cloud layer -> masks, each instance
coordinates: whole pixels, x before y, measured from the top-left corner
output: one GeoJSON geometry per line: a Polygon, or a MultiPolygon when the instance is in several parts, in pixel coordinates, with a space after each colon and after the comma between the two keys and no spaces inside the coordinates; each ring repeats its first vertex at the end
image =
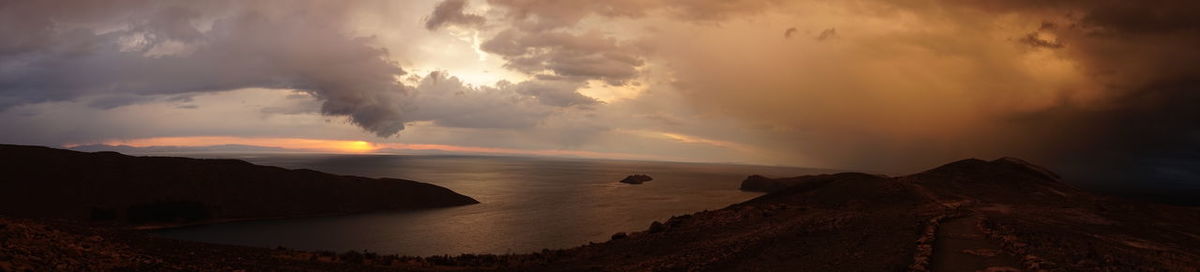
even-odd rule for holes
{"type": "MultiPolygon", "coordinates": [[[[555,59],[554,50],[525,50],[520,44],[567,46],[570,40],[548,38],[565,30],[577,33],[613,27],[614,23],[632,19],[624,33],[597,34],[605,38],[626,37],[620,44],[635,44],[633,69],[608,69],[604,71],[638,71],[618,78],[662,79],[700,111],[743,119],[747,133],[764,135],[754,144],[789,148],[796,157],[781,160],[841,167],[909,171],[938,162],[969,156],[1025,156],[1091,179],[1123,179],[1168,176],[1196,181],[1200,174],[1183,166],[1200,160],[1200,114],[1197,110],[1200,54],[1190,48],[1200,48],[1200,22],[1190,15],[1200,11],[1200,5],[1192,1],[1007,1],[994,3],[950,1],[746,1],[618,1],[601,4],[565,3],[548,6],[536,1],[488,1],[506,9],[512,27],[492,37],[490,52],[506,56],[511,68],[522,70],[524,63],[543,64],[555,59]],[[668,74],[650,75],[641,72],[649,64],[668,74]],[[532,33],[537,41],[521,43],[522,33],[532,33]]],[[[533,71],[548,70],[535,65],[533,71]]]]}
{"type": "MultiPolygon", "coordinates": [[[[13,1],[0,6],[0,15],[13,22],[1,30],[7,39],[0,46],[3,57],[0,63],[0,108],[37,102],[70,100],[87,95],[125,93],[143,95],[223,91],[244,88],[287,88],[308,91],[323,101],[321,111],[329,115],[348,116],[352,122],[381,136],[393,135],[404,128],[404,103],[409,91],[396,77],[406,74],[397,64],[389,60],[387,51],[375,45],[370,37],[358,37],[350,34],[345,26],[347,6],[328,2],[290,2],[283,6],[268,2],[180,2],[98,1],[68,9],[55,1],[13,1]]],[[[120,106],[119,100],[104,106],[120,106]]]]}
{"type": "MultiPolygon", "coordinates": [[[[422,127],[409,137],[450,145],[458,141],[505,148],[557,148],[681,154],[708,159],[904,172],[963,157],[1022,156],[1086,178],[1199,181],[1196,164],[1200,161],[1200,68],[1199,3],[1179,0],[1129,1],[934,1],[618,0],[449,0],[421,3],[417,16],[393,16],[390,1],[205,1],[91,1],[63,9],[57,1],[7,1],[0,5],[0,112],[9,116],[44,114],[63,117],[68,111],[46,114],[57,104],[86,105],[100,112],[115,112],[134,104],[169,104],[174,110],[220,108],[188,101],[193,97],[247,88],[296,89],[303,98],[264,106],[258,114],[343,120],[377,136],[392,136],[409,126],[422,127]]],[[[160,134],[182,133],[174,127],[160,134]]]]}

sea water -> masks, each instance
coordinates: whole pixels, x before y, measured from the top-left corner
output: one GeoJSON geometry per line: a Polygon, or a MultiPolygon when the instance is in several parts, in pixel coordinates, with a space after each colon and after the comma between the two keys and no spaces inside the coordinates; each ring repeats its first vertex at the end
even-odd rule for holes
{"type": "Polygon", "coordinates": [[[190,157],[218,157],[242,159],[258,164],[292,168],[305,168],[336,174],[407,179],[439,185],[476,199],[480,204],[427,210],[375,213],[345,216],[235,222],[155,231],[157,236],[214,243],[330,251],[365,250],[378,253],[420,256],[472,253],[527,253],[544,249],[560,249],[609,240],[613,233],[645,230],[652,221],[664,221],[672,216],[722,208],[762,194],[737,190],[742,179],[753,174],[779,177],[832,172],[828,170],[728,164],[479,156],[429,155],[236,154],[203,154],[190,157]],[[655,179],[637,186],[617,182],[631,174],[647,174],[655,179]]]}

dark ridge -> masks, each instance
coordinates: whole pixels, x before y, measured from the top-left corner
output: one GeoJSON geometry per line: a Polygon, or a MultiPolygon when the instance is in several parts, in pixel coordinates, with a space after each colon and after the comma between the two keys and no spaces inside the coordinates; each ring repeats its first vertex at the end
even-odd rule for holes
{"type": "Polygon", "coordinates": [[[804,187],[812,187],[819,186],[831,181],[836,180],[864,178],[879,178],[883,176],[860,173],[840,173],[834,174],[810,175],[786,178],[771,178],[759,175],[752,175],[743,180],[739,188],[741,191],[762,192],[775,192],[799,185],[807,185],[804,187]]]}
{"type": "Polygon", "coordinates": [[[1054,173],[1041,167],[1016,158],[1007,157],[989,161],[973,159],[960,160],[899,179],[903,181],[915,183],[926,190],[945,196],[961,199],[977,199],[995,202],[1009,201],[1013,199],[1024,199],[1041,203],[1051,203],[1065,201],[1085,194],[1082,190],[1064,182],[1054,173]]]}
{"type": "Polygon", "coordinates": [[[1013,157],[1002,157],[992,162],[997,163],[1007,164],[1011,166],[1011,167],[1024,169],[1024,171],[1031,171],[1048,179],[1061,180],[1060,176],[1052,171],[1043,167],[1033,164],[1021,159],[1013,157]]]}
{"type": "Polygon", "coordinates": [[[1059,183],[1061,179],[1058,175],[1042,167],[1017,158],[1009,157],[1004,157],[991,161],[986,161],[974,158],[962,160],[943,165],[917,174],[920,175],[965,176],[994,174],[1017,175],[1034,179],[1059,183]]]}
{"type": "Polygon", "coordinates": [[[252,164],[241,160],[219,159],[197,159],[170,157],[133,157],[114,152],[89,153],[33,146],[0,145],[0,213],[8,215],[106,221],[139,224],[174,224],[244,219],[346,214],[376,211],[446,207],[479,203],[473,199],[439,186],[407,180],[385,178],[381,179],[334,175],[306,169],[294,170],[252,164]]]}

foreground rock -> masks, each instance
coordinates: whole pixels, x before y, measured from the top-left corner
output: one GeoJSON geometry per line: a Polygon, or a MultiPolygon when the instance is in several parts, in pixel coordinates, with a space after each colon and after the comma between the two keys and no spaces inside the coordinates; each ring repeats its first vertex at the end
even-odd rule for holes
{"type": "Polygon", "coordinates": [[[245,219],[344,214],[374,211],[444,207],[479,203],[473,199],[435,185],[400,179],[379,179],[335,175],[309,170],[291,170],[275,167],[261,166],[238,160],[195,159],[167,157],[134,157],[112,152],[89,153],[32,146],[0,145],[0,215],[61,218],[96,221],[112,221],[137,224],[171,224],[245,219]]]}
{"type": "Polygon", "coordinates": [[[1112,198],[1084,192],[1060,181],[1053,173],[1019,160],[1007,158],[993,161],[963,160],[910,176],[888,177],[860,174],[842,174],[796,178],[798,184],[722,209],[679,216],[650,224],[646,231],[614,235],[611,241],[568,249],[513,255],[471,255],[419,258],[352,253],[334,254],[211,245],[146,237],[126,232],[97,233],[95,228],[75,228],[53,225],[0,229],[0,237],[17,246],[0,247],[0,264],[40,271],[62,265],[119,263],[125,270],[221,270],[356,271],[379,270],[406,271],[1194,271],[1200,264],[1200,210],[1112,198]],[[76,252],[72,245],[119,249],[119,258],[84,250],[76,252]],[[29,233],[33,238],[19,240],[7,238],[10,232],[29,233]],[[81,243],[94,235],[113,245],[81,243]],[[42,239],[54,235],[70,236],[65,239],[42,239]],[[31,248],[13,254],[8,248],[31,248]]]}
{"type": "Polygon", "coordinates": [[[990,161],[972,159],[959,161],[913,175],[892,177],[853,173],[811,176],[790,179],[794,184],[746,202],[717,210],[676,217],[608,243],[584,246],[557,253],[543,266],[531,266],[529,270],[555,271],[921,271],[1194,271],[1200,264],[1200,210],[1113,198],[1086,192],[1065,183],[1049,171],[1017,159],[1007,158],[990,161]]]}
{"type": "Polygon", "coordinates": [[[647,175],[641,174],[636,174],[634,175],[627,176],[627,177],[620,181],[622,183],[633,184],[640,184],[653,180],[653,178],[647,175]]]}

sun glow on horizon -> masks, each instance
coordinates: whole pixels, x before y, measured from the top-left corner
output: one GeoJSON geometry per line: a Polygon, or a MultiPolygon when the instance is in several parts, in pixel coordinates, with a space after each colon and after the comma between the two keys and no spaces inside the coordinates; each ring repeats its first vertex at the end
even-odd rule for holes
{"type": "MultiPolygon", "coordinates": [[[[161,137],[104,141],[97,144],[114,145],[121,145],[137,147],[167,146],[196,147],[228,145],[242,145],[291,149],[302,151],[309,151],[343,153],[370,153],[378,148],[370,142],[360,141],[296,138],[260,138],[216,136],[197,136],[195,137],[161,137]]],[[[67,144],[63,147],[75,147],[85,144],[67,144]]]]}
{"type": "Polygon", "coordinates": [[[549,149],[524,149],[466,146],[435,144],[375,143],[366,141],[295,138],[261,138],[218,136],[199,136],[195,137],[161,137],[134,139],[112,140],[95,143],[71,144],[66,144],[62,147],[71,148],[90,144],[119,145],[137,147],[161,147],[165,146],[184,147],[200,147],[230,145],[239,145],[280,148],[306,152],[322,152],[352,154],[394,154],[406,151],[441,151],[455,153],[480,154],[522,155],[572,157],[608,159],[659,160],[670,160],[664,158],[647,155],[610,152],[599,152],[579,150],[549,149]]]}
{"type": "Polygon", "coordinates": [[[344,150],[356,153],[367,153],[376,150],[376,147],[372,144],[368,142],[364,141],[351,141],[343,143],[345,144],[338,147],[344,150]]]}

